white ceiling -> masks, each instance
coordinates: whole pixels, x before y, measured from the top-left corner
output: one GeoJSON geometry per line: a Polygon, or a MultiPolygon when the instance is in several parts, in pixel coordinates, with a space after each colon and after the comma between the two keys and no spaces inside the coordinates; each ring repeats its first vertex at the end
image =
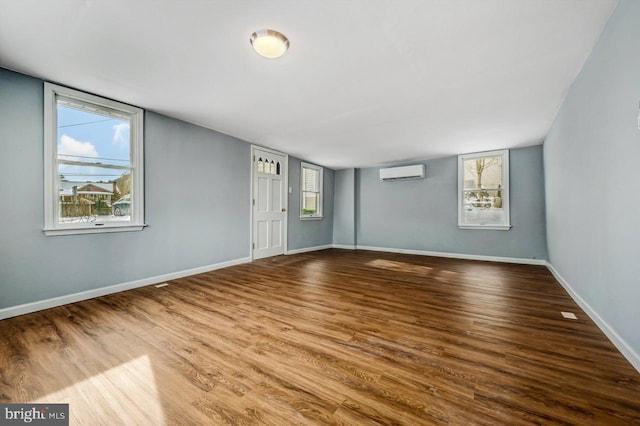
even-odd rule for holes
{"type": "Polygon", "coordinates": [[[423,159],[483,150],[539,144],[543,140],[566,93],[578,73],[616,5],[616,0],[245,0],[55,0],[0,0],[0,66],[125,102],[191,122],[333,168],[361,167],[413,159],[423,159]],[[281,59],[266,60],[252,51],[248,38],[254,31],[268,28],[283,32],[290,40],[290,49],[281,59]]]}

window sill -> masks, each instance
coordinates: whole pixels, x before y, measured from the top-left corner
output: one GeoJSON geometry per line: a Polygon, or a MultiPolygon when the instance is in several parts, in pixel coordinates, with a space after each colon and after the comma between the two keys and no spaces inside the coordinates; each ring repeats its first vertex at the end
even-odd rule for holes
{"type": "Polygon", "coordinates": [[[323,216],[299,216],[300,220],[322,220],[323,218],[323,216]]]}
{"type": "Polygon", "coordinates": [[[510,230],[511,226],[512,225],[458,225],[459,230],[460,229],[465,229],[486,230],[499,230],[506,231],[510,230]]]}
{"type": "Polygon", "coordinates": [[[115,226],[111,226],[84,228],[66,228],[42,229],[46,236],[74,235],[83,234],[92,234],[105,233],[122,232],[141,231],[145,227],[149,225],[143,225],[115,226]]]}

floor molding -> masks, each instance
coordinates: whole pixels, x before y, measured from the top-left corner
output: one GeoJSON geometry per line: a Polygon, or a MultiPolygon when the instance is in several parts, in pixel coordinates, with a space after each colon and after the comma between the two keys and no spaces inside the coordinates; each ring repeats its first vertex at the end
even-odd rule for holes
{"type": "Polygon", "coordinates": [[[610,324],[606,321],[583,299],[554,267],[551,263],[546,262],[546,266],[556,279],[569,294],[571,297],[582,309],[609,339],[638,372],[640,372],[640,356],[615,330],[610,324]]]}
{"type": "Polygon", "coordinates": [[[288,255],[291,255],[309,252],[328,249],[333,248],[333,244],[328,244],[326,245],[318,246],[302,248],[299,249],[289,250],[284,254],[288,255]]]}
{"type": "Polygon", "coordinates": [[[354,250],[356,249],[356,246],[354,245],[336,244],[333,244],[332,247],[333,248],[339,249],[354,250]]]}
{"type": "Polygon", "coordinates": [[[395,253],[419,255],[450,258],[486,261],[508,263],[539,265],[545,265],[548,263],[543,259],[530,259],[492,256],[465,254],[460,253],[440,252],[391,248],[356,245],[356,249],[361,250],[388,252],[395,253]]]}
{"type": "Polygon", "coordinates": [[[241,264],[250,262],[251,258],[247,257],[205,266],[156,276],[128,282],[71,294],[15,306],[0,309],[0,320],[34,312],[98,297],[123,291],[176,279],[241,264]]]}

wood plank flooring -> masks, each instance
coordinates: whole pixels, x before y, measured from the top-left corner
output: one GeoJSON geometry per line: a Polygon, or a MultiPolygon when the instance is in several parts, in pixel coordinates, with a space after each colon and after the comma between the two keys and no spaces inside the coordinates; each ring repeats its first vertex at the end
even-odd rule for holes
{"type": "Polygon", "coordinates": [[[318,252],[272,258],[173,281],[161,289],[152,286],[0,321],[0,402],[70,402],[71,424],[91,425],[132,424],[250,424],[291,425],[295,424],[518,425],[536,424],[615,425],[640,424],[640,376],[543,267],[334,249],[318,252]],[[578,320],[562,319],[561,310],[577,313],[578,320]]]}

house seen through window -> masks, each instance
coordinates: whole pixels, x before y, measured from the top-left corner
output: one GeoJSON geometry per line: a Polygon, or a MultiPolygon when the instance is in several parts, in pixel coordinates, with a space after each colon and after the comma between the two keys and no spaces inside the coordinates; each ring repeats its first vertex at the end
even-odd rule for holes
{"type": "Polygon", "coordinates": [[[48,234],[95,232],[122,230],[133,225],[141,226],[143,222],[142,167],[142,111],[133,107],[66,88],[47,84],[45,88],[46,104],[45,164],[47,184],[45,202],[46,217],[45,230],[48,234]]]}

